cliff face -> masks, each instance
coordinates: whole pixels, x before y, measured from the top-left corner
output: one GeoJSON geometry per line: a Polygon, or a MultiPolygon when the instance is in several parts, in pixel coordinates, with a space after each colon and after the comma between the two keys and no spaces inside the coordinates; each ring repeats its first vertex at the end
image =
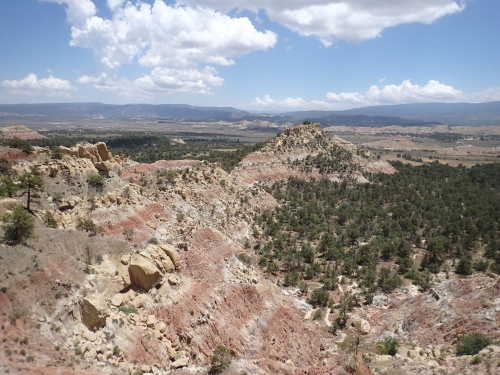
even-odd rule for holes
{"type": "Polygon", "coordinates": [[[369,151],[323,131],[318,123],[304,125],[298,125],[286,129],[275,138],[271,140],[260,150],[245,157],[237,168],[232,171],[232,175],[241,181],[252,184],[256,182],[271,183],[275,181],[285,180],[291,177],[306,179],[317,179],[326,178],[336,181],[347,179],[360,183],[368,182],[362,173],[395,173],[395,169],[385,161],[373,158],[369,151]]]}

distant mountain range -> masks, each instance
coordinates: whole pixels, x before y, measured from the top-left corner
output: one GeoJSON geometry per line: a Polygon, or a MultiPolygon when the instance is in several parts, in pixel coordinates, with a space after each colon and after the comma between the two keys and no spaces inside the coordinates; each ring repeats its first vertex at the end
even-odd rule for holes
{"type": "Polygon", "coordinates": [[[139,104],[113,105],[97,103],[58,103],[56,104],[32,104],[0,105],[0,113],[5,113],[23,115],[36,115],[53,118],[69,118],[76,119],[97,117],[102,116],[108,118],[154,117],[159,118],[177,120],[181,119],[192,120],[227,120],[238,119],[251,114],[231,107],[196,107],[182,104],[178,105],[172,105],[168,104],[160,105],[139,104]]]}
{"type": "Polygon", "coordinates": [[[0,118],[17,118],[27,115],[31,118],[41,117],[55,119],[89,119],[102,117],[106,118],[127,119],[139,117],[156,119],[160,122],[179,121],[248,121],[263,120],[273,122],[300,122],[307,120],[318,122],[323,125],[370,126],[385,126],[389,125],[410,126],[427,126],[440,124],[478,126],[482,125],[500,125],[500,102],[492,102],[479,104],[465,103],[450,104],[446,103],[438,103],[391,105],[366,107],[340,111],[305,111],[289,112],[278,114],[252,113],[229,107],[200,107],[183,104],[165,104],[161,105],[139,104],[113,105],[98,103],[19,104],[13,105],[0,105],[0,118]]]}
{"type": "Polygon", "coordinates": [[[309,111],[289,112],[283,113],[280,115],[302,118],[324,118],[332,115],[353,116],[368,116],[397,117],[412,120],[417,123],[422,122],[438,122],[451,125],[467,125],[471,126],[488,125],[500,125],[500,101],[495,102],[481,103],[424,103],[393,105],[389,105],[365,107],[341,111],[309,111]]]}

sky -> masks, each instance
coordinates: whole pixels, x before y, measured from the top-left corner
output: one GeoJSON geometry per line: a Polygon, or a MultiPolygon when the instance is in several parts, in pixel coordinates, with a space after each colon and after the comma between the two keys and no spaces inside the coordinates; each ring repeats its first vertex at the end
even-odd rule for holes
{"type": "Polygon", "coordinates": [[[500,21],[500,1],[496,0],[218,0],[15,0],[0,0],[2,7],[0,14],[0,103],[97,102],[116,104],[134,103],[175,104],[183,103],[200,106],[230,106],[251,111],[339,110],[373,105],[432,102],[484,102],[500,100],[500,21]]]}

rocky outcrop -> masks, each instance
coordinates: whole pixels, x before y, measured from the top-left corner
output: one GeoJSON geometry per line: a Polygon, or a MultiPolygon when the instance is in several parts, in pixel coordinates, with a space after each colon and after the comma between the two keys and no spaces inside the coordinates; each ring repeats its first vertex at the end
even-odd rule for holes
{"type": "Polygon", "coordinates": [[[130,263],[129,267],[130,277],[131,282],[141,288],[148,290],[154,286],[157,285],[161,277],[161,273],[154,263],[143,256],[138,254],[133,254],[130,263]]]}
{"type": "Polygon", "coordinates": [[[170,259],[176,269],[179,270],[181,265],[179,253],[176,250],[172,245],[165,244],[159,246],[165,253],[170,259]]]}
{"type": "Polygon", "coordinates": [[[90,330],[94,331],[105,326],[106,324],[106,318],[108,315],[107,309],[106,302],[102,294],[95,293],[87,296],[82,299],[81,303],[82,317],[82,321],[90,330]]]}
{"type": "Polygon", "coordinates": [[[23,125],[15,125],[17,126],[0,127],[0,139],[11,139],[18,138],[22,140],[44,139],[45,137],[35,131],[30,129],[23,125]]]}
{"type": "Polygon", "coordinates": [[[95,145],[97,150],[97,153],[100,157],[102,162],[105,162],[112,158],[112,154],[111,153],[107,148],[106,144],[104,142],[100,142],[95,145]]]}
{"type": "Polygon", "coordinates": [[[316,179],[327,178],[334,181],[341,181],[347,179],[360,183],[369,182],[362,173],[387,173],[391,174],[397,171],[384,160],[378,160],[372,157],[369,151],[323,131],[318,123],[303,125],[298,125],[285,129],[283,133],[272,139],[260,150],[246,156],[237,167],[231,173],[236,179],[251,184],[258,183],[269,183],[286,180],[290,177],[305,179],[316,179]],[[316,157],[325,159],[316,163],[311,159],[316,157]],[[324,168],[325,164],[330,164],[334,167],[324,168]]]}
{"type": "MultiPolygon", "coordinates": [[[[126,159],[122,156],[118,156],[114,157],[103,141],[95,144],[85,143],[79,143],[74,147],[70,148],[62,146],[60,147],[63,153],[72,157],[89,159],[98,170],[105,172],[109,172],[115,169],[119,163],[126,159]]],[[[36,148],[36,152],[40,154],[50,154],[50,149],[46,148],[36,148]]]]}

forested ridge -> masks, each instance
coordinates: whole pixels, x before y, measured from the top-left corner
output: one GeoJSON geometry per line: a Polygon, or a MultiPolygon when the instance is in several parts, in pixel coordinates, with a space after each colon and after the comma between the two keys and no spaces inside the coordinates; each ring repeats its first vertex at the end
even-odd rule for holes
{"type": "Polygon", "coordinates": [[[419,166],[414,166],[397,161],[391,163],[399,172],[393,175],[379,174],[367,176],[372,183],[362,184],[340,183],[327,180],[304,180],[291,178],[286,182],[276,183],[267,189],[282,204],[277,208],[257,216],[253,235],[259,239],[255,248],[260,257],[259,264],[269,272],[283,275],[284,284],[306,288],[302,280],[323,282],[323,287],[317,291],[311,302],[325,305],[329,298],[319,298],[322,291],[336,289],[340,276],[356,280],[363,291],[364,303],[370,303],[377,290],[389,292],[402,285],[405,277],[425,291],[432,286],[432,275],[440,272],[455,273],[464,277],[478,271],[500,273],[499,223],[500,219],[500,164],[477,165],[469,169],[435,163],[419,166]]]}

